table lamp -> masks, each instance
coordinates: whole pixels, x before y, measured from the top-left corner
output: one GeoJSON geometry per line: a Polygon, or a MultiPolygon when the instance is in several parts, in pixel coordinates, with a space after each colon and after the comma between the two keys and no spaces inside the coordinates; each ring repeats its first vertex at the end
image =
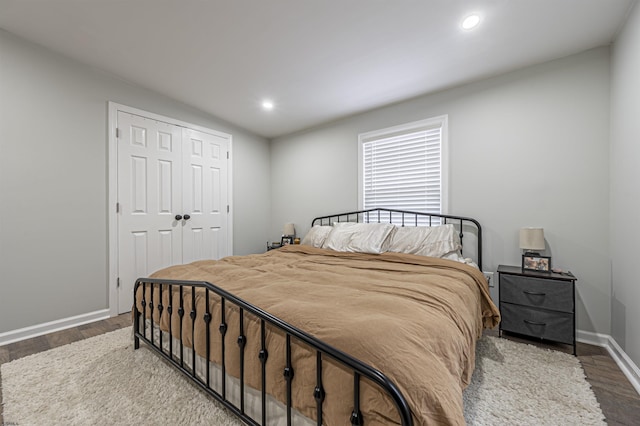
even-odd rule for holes
{"type": "Polygon", "coordinates": [[[283,232],[283,236],[289,236],[294,237],[295,235],[295,228],[293,223],[287,223],[284,225],[283,232]]]}
{"type": "Polygon", "coordinates": [[[545,250],[544,232],[543,228],[537,228],[529,227],[527,228],[520,228],[520,248],[525,251],[524,255],[539,255],[538,250],[545,250]]]}

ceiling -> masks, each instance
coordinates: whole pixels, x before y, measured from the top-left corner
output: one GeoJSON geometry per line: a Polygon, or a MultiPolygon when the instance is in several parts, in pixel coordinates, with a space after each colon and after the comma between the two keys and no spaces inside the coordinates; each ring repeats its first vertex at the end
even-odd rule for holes
{"type": "Polygon", "coordinates": [[[0,28],[74,59],[113,74],[271,139],[356,113],[611,43],[636,0],[235,0],[0,0],[0,28]],[[480,25],[472,31],[461,30],[460,21],[472,11],[481,15],[480,25]],[[268,98],[276,104],[272,111],[262,110],[261,101],[268,98]]]}

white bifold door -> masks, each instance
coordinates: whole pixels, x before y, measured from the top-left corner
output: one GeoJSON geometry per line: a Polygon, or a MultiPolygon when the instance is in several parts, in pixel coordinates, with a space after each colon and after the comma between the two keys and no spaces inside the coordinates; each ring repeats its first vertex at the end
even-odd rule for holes
{"type": "Polygon", "coordinates": [[[128,312],[132,309],[134,283],[137,278],[146,277],[157,270],[173,265],[205,259],[219,259],[232,253],[227,253],[228,187],[228,159],[229,137],[186,128],[118,110],[117,116],[118,270],[118,313],[128,312]]]}

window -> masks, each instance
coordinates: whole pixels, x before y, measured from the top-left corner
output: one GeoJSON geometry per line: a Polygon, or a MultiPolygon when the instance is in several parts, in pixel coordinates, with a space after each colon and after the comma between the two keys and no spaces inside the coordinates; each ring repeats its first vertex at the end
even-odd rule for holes
{"type": "Polygon", "coordinates": [[[439,214],[446,212],[447,190],[447,115],[366,133],[359,135],[359,200],[360,208],[367,209],[379,207],[439,214]]]}

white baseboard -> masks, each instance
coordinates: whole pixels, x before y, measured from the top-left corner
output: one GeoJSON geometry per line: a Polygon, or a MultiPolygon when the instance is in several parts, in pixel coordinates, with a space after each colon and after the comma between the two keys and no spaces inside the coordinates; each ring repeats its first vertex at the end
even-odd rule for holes
{"type": "Polygon", "coordinates": [[[609,352],[624,373],[630,381],[638,393],[640,394],[640,370],[636,364],[632,361],[612,337],[610,337],[610,344],[607,348],[609,352]]]}
{"type": "Polygon", "coordinates": [[[640,395],[640,370],[637,365],[633,362],[615,340],[612,336],[596,333],[578,330],[577,333],[577,340],[580,342],[602,347],[606,348],[609,353],[619,367],[631,383],[635,389],[640,395]]]}
{"type": "Polygon", "coordinates": [[[576,330],[576,340],[582,343],[603,347],[607,347],[609,343],[610,336],[609,335],[591,332],[580,330],[576,330]]]}
{"type": "Polygon", "coordinates": [[[105,319],[110,318],[110,313],[109,309],[105,309],[71,317],[40,324],[6,332],[0,333],[0,346],[58,331],[105,319]]]}

